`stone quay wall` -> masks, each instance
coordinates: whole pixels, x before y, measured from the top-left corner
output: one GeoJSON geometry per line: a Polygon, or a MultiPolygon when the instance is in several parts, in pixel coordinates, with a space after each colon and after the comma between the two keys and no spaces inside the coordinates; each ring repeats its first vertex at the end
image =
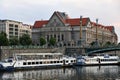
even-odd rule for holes
{"type": "MultiPolygon", "coordinates": [[[[17,47],[19,46],[15,47],[7,46],[3,46],[1,47],[0,48],[0,60],[2,60],[9,57],[11,57],[15,54],[26,53],[30,54],[28,53],[62,53],[66,55],[75,56],[73,55],[77,56],[75,55],[82,55],[80,54],[85,55],[87,55],[86,51],[85,53],[85,48],[75,47],[69,47],[55,48],[46,48],[37,46],[36,48],[35,46],[29,47],[23,47],[25,46],[19,47],[21,46],[17,47]]],[[[104,54],[114,54],[119,56],[120,58],[120,50],[118,50],[114,51],[104,52],[104,54]]],[[[94,53],[97,54],[102,54],[100,53],[94,53]]]]}
{"type": "Polygon", "coordinates": [[[12,47],[4,47],[2,46],[0,50],[0,60],[1,60],[5,59],[9,57],[13,57],[14,54],[26,53],[30,54],[28,53],[57,53],[57,52],[65,54],[63,53],[65,53],[64,50],[65,52],[64,48],[42,48],[38,47],[30,48],[31,47],[25,48],[27,47],[22,48],[18,47],[20,48],[16,47],[12,48],[14,47],[10,48],[12,47]]]}

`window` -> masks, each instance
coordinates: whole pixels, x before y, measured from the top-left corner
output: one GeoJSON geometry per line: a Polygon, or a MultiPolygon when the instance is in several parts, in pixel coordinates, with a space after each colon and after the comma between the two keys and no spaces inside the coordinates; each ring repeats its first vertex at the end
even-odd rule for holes
{"type": "Polygon", "coordinates": [[[65,62],[68,63],[68,60],[65,62]]]}
{"type": "Polygon", "coordinates": [[[28,62],[28,65],[31,65],[31,62],[28,62]]]}
{"type": "Polygon", "coordinates": [[[63,63],[63,61],[60,61],[60,63],[63,63]]]}
{"type": "Polygon", "coordinates": [[[12,60],[8,60],[8,62],[12,62],[12,60]]]}
{"type": "Polygon", "coordinates": [[[18,31],[18,29],[15,29],[15,31],[18,31]]]}
{"type": "Polygon", "coordinates": [[[36,64],[39,64],[39,62],[36,62],[36,64]]]}
{"type": "Polygon", "coordinates": [[[50,61],[51,65],[53,62],[54,61],[50,61]]]}
{"type": "Polygon", "coordinates": [[[59,63],[59,61],[56,62],[59,63]]]}
{"type": "Polygon", "coordinates": [[[64,35],[62,33],[61,37],[62,35],[62,41],[64,41],[64,35]]]}
{"type": "Polygon", "coordinates": [[[56,61],[53,62],[56,63],[56,61]]]}
{"type": "Polygon", "coordinates": [[[39,63],[42,64],[42,62],[39,63]]]}
{"type": "Polygon", "coordinates": [[[10,27],[13,27],[13,24],[9,24],[10,27]]]}
{"type": "Polygon", "coordinates": [[[56,34],[54,34],[54,38],[56,38],[56,34]]]}
{"type": "Polygon", "coordinates": [[[60,40],[60,36],[58,34],[58,43],[60,40]]]}
{"type": "Polygon", "coordinates": [[[15,35],[18,35],[18,32],[15,32],[15,35]]]}
{"type": "Polygon", "coordinates": [[[26,62],[23,62],[23,65],[26,65],[26,62]]]}
{"type": "Polygon", "coordinates": [[[13,28],[9,28],[9,30],[13,30],[13,28]]]}
{"type": "Polygon", "coordinates": [[[35,62],[32,62],[32,64],[35,64],[35,62]]]}
{"type": "Polygon", "coordinates": [[[18,25],[15,25],[15,28],[18,28],[18,25]]]}
{"type": "Polygon", "coordinates": [[[13,32],[9,32],[9,34],[13,34],[13,32]]]}

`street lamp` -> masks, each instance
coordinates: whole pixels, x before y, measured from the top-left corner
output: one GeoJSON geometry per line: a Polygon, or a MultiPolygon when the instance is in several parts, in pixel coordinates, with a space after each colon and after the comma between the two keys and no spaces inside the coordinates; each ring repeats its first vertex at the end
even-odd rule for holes
{"type": "Polygon", "coordinates": [[[82,46],[82,16],[80,16],[80,40],[78,41],[78,45],[81,46],[82,46]]]}
{"type": "Polygon", "coordinates": [[[98,19],[96,19],[96,47],[99,47],[98,36],[98,19]]]}

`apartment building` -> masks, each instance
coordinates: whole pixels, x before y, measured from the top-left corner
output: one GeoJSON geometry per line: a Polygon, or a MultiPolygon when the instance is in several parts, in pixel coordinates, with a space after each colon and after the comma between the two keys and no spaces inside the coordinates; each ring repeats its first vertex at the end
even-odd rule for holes
{"type": "Polygon", "coordinates": [[[24,34],[29,34],[31,38],[32,34],[31,36],[31,26],[26,24],[24,24],[21,22],[16,21],[12,20],[0,20],[0,32],[5,32],[7,35],[8,40],[9,39],[13,37],[13,36],[18,38],[19,40],[19,37],[23,35],[24,34]]]}
{"type": "Polygon", "coordinates": [[[34,44],[38,45],[40,44],[39,41],[40,37],[44,37],[48,43],[48,41],[49,41],[51,37],[53,37],[55,38],[57,43],[55,44],[58,46],[79,46],[81,41],[82,45],[86,46],[90,46],[91,43],[96,41],[96,40],[101,44],[106,44],[104,43],[109,42],[117,44],[118,38],[117,39],[117,34],[115,33],[114,26],[105,26],[100,24],[96,21],[91,21],[89,17],[85,18],[70,18],[65,12],[61,12],[55,11],[52,16],[51,16],[49,20],[41,20],[35,21],[34,25],[32,29],[32,39],[34,44]]]}

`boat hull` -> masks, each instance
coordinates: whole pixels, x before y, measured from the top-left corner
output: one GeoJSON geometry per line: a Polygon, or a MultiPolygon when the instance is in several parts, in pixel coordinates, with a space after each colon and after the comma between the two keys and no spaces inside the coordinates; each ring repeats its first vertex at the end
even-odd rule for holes
{"type": "Polygon", "coordinates": [[[16,69],[12,66],[3,67],[1,64],[0,67],[0,72],[7,71],[14,71],[16,69]]]}
{"type": "Polygon", "coordinates": [[[94,66],[107,65],[120,65],[119,63],[109,63],[101,64],[103,63],[97,64],[91,64],[93,63],[89,64],[84,64],[76,63],[73,65],[78,66],[94,66]]]}
{"type": "Polygon", "coordinates": [[[88,66],[101,65],[118,65],[119,63],[118,59],[120,59],[116,56],[112,56],[105,58],[107,57],[101,56],[96,56],[92,57],[87,56],[83,57],[77,58],[75,65],[78,66],[88,66]]]}

